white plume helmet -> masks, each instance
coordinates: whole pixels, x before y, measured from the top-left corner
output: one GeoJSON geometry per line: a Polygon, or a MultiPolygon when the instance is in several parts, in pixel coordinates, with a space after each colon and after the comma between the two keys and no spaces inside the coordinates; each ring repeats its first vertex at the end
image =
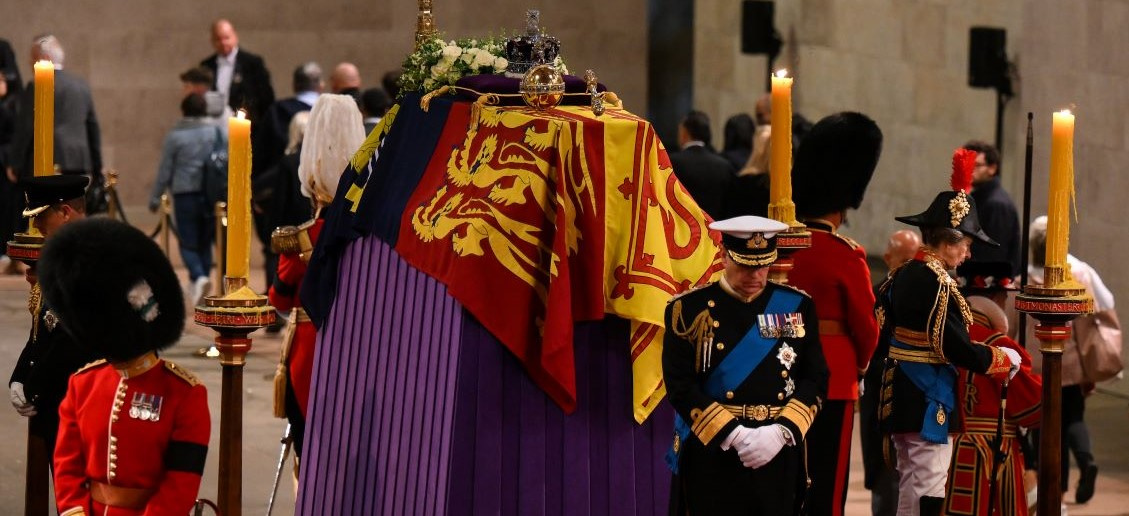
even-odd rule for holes
{"type": "Polygon", "coordinates": [[[347,95],[321,94],[311,111],[302,147],[298,172],[303,195],[325,204],[332,202],[342,173],[365,138],[362,116],[353,97],[347,95]]]}

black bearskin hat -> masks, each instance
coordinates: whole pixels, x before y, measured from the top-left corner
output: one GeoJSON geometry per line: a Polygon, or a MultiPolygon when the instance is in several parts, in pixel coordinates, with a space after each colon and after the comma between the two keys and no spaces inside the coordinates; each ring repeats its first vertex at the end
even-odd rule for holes
{"type": "Polygon", "coordinates": [[[853,112],[841,112],[825,117],[814,125],[797,150],[792,171],[793,197],[798,215],[802,218],[817,217],[851,208],[858,209],[880,157],[883,135],[876,123],[864,114],[853,112]]]}
{"type": "Polygon", "coordinates": [[[926,211],[915,215],[894,217],[897,221],[922,228],[952,228],[989,245],[998,247],[1000,245],[984,233],[979,222],[975,201],[968,195],[971,191],[972,171],[977,154],[975,150],[957,149],[953,156],[951,183],[952,190],[942,192],[937,195],[926,211]]]}
{"type": "Polygon", "coordinates": [[[167,348],[179,339],[184,326],[185,307],[178,279],[169,261],[155,243],[139,230],[124,223],[105,218],[90,218],[66,224],[46,241],[38,266],[38,275],[45,301],[79,345],[86,346],[110,361],[125,361],[155,350],[167,348]]]}

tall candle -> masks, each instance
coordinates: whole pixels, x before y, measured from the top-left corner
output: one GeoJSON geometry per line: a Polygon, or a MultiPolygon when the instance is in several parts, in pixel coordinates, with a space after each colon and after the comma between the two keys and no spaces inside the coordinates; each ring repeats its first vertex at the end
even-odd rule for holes
{"type": "Polygon", "coordinates": [[[51,61],[40,60],[33,65],[34,71],[34,90],[33,163],[34,176],[52,175],[54,171],[54,153],[53,149],[54,123],[54,65],[51,61]]]}
{"type": "Polygon", "coordinates": [[[786,76],[786,70],[779,70],[771,79],[771,129],[769,170],[770,174],[770,204],[786,204],[791,202],[791,187],[790,176],[792,161],[792,107],[791,103],[793,79],[786,76]]]}
{"type": "Polygon", "coordinates": [[[1076,117],[1068,110],[1053,113],[1049,194],[1048,201],[1048,219],[1045,263],[1047,267],[1065,267],[1069,238],[1069,208],[1074,194],[1073,161],[1073,136],[1076,117]]]}
{"type": "Polygon", "coordinates": [[[229,139],[228,186],[228,227],[227,231],[226,270],[225,276],[232,278],[248,278],[251,225],[251,202],[250,179],[252,158],[250,145],[251,123],[245,118],[245,114],[241,109],[236,116],[229,118],[228,135],[229,139]]]}

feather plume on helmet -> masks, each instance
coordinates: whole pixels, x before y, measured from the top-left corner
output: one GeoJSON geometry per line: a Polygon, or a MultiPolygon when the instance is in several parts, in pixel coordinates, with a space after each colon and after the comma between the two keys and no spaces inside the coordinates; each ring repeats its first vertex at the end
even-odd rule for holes
{"type": "Polygon", "coordinates": [[[320,204],[327,205],[333,200],[342,172],[349,166],[350,160],[365,138],[362,116],[353,97],[347,95],[321,94],[312,108],[302,146],[298,171],[302,194],[320,204]]]}

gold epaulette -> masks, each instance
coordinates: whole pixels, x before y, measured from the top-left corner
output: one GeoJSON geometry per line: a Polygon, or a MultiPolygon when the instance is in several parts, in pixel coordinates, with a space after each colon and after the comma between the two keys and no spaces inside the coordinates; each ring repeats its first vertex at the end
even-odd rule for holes
{"type": "Polygon", "coordinates": [[[199,380],[195,375],[178,365],[168,360],[164,360],[164,364],[166,369],[193,387],[200,384],[199,380]]]}
{"type": "Polygon", "coordinates": [[[107,363],[106,359],[101,359],[88,363],[77,370],[74,374],[78,374],[94,368],[107,363]]]}
{"type": "Polygon", "coordinates": [[[689,294],[707,287],[713,284],[712,282],[696,286],[674,295],[667,301],[668,304],[689,294]]]}
{"type": "Polygon", "coordinates": [[[841,241],[847,244],[852,250],[861,248],[862,246],[855,240],[847,236],[841,234],[836,232],[830,234],[837,238],[841,241]]]}
{"type": "Polygon", "coordinates": [[[271,251],[276,254],[297,254],[303,262],[308,262],[313,249],[313,245],[308,230],[315,224],[317,219],[313,218],[298,226],[280,226],[271,233],[271,251]]]}
{"type": "Polygon", "coordinates": [[[805,297],[810,299],[811,297],[807,292],[794,286],[787,284],[778,282],[773,280],[769,280],[768,282],[778,287],[786,288],[802,295],[805,297]]]}

